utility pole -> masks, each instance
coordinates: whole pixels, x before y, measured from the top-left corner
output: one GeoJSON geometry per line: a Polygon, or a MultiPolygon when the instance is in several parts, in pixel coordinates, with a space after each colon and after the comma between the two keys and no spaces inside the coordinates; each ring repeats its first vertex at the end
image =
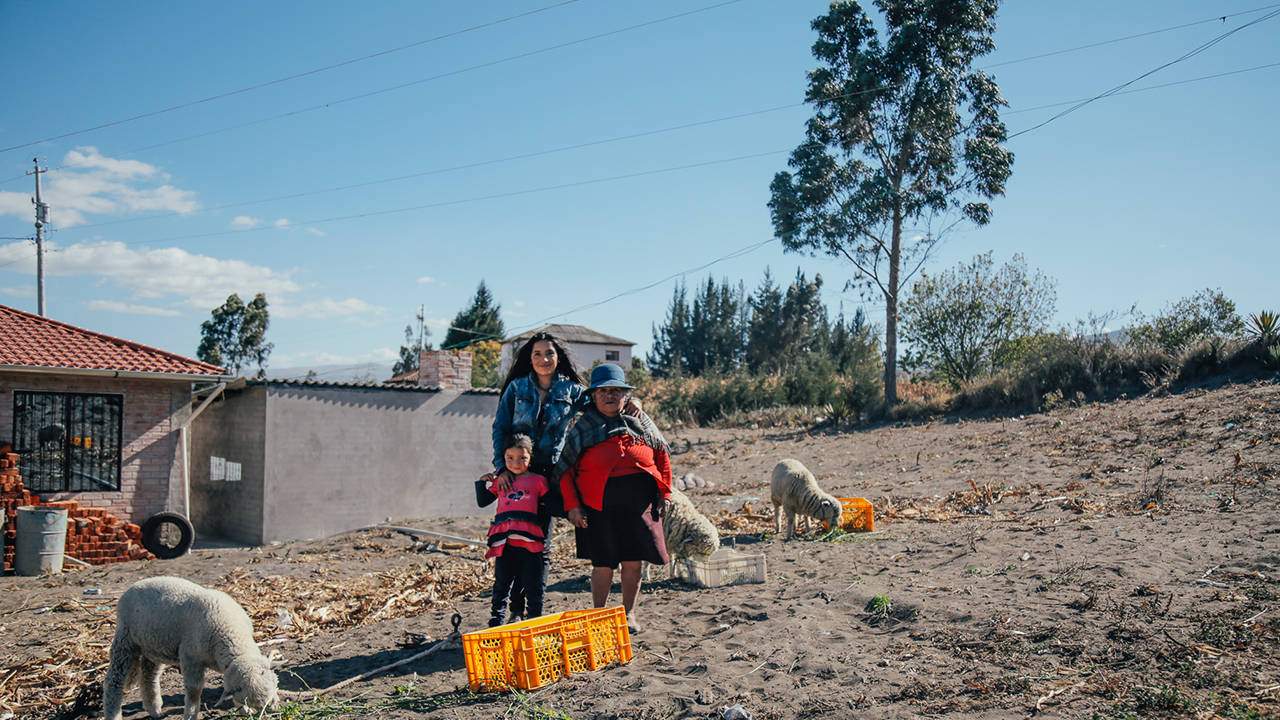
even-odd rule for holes
{"type": "Polygon", "coordinates": [[[36,219],[35,224],[36,232],[38,303],[38,315],[45,316],[44,252],[43,245],[43,227],[49,222],[49,205],[41,200],[40,174],[49,170],[39,168],[39,161],[36,157],[33,161],[35,165],[34,171],[26,174],[35,175],[35,195],[34,202],[36,209],[36,219]]]}

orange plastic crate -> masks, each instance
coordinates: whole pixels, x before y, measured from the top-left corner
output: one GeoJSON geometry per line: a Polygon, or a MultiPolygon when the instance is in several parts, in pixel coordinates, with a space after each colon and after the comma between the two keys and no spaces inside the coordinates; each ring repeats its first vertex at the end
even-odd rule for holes
{"type": "Polygon", "coordinates": [[[572,611],[546,616],[463,635],[463,648],[471,691],[535,690],[573,672],[595,670],[611,662],[626,663],[633,657],[624,608],[620,607],[572,611]]]}
{"type": "Polygon", "coordinates": [[[863,498],[841,498],[842,514],[840,525],[841,529],[846,532],[869,532],[874,530],[873,505],[863,498]]]}

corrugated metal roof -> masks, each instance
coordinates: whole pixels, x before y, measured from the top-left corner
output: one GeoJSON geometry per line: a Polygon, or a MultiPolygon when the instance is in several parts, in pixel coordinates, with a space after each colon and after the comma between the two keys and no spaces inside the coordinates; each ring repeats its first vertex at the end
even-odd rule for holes
{"type": "MultiPolygon", "coordinates": [[[[364,389],[408,391],[441,392],[441,388],[437,386],[419,386],[415,384],[369,381],[352,381],[342,382],[300,379],[268,379],[264,380],[247,380],[246,385],[260,385],[325,388],[364,389]]],[[[499,393],[499,388],[472,388],[463,392],[482,394],[495,394],[499,393]]]]}
{"type": "Polygon", "coordinates": [[[571,343],[621,345],[633,346],[637,343],[602,333],[580,325],[548,324],[541,327],[506,339],[503,343],[513,343],[520,342],[539,332],[545,332],[571,343]]]}
{"type": "Polygon", "coordinates": [[[7,365],[16,367],[181,374],[197,376],[225,376],[229,372],[223,368],[137,343],[84,329],[0,304],[0,366],[7,365]]]}

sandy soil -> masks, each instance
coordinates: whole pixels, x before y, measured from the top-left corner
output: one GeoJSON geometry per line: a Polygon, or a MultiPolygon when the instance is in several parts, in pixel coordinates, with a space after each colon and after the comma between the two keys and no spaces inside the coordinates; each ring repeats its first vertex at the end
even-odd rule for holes
{"type": "MultiPolygon", "coordinates": [[[[693,473],[716,486],[689,491],[696,505],[719,523],[726,545],[767,558],[767,582],[704,590],[663,578],[644,586],[630,664],[574,675],[531,694],[469,693],[463,653],[452,647],[284,709],[289,717],[431,717],[711,718],[738,704],[758,719],[966,717],[1277,717],[1280,709],[1280,385],[1254,382],[1020,416],[955,416],[922,422],[849,429],[692,430],[671,434],[676,474],[693,473]],[[835,496],[866,498],[874,503],[876,532],[823,537],[818,529],[789,542],[772,533],[767,480],[774,463],[799,458],[835,496]]],[[[93,708],[112,631],[113,603],[132,581],[168,573],[227,590],[249,607],[265,651],[281,657],[283,689],[323,688],[421,652],[449,635],[451,614],[461,614],[463,632],[481,630],[487,618],[489,576],[477,550],[381,530],[265,548],[201,551],[180,559],[72,571],[56,577],[0,579],[0,708],[31,717],[79,717],[93,708]]],[[[548,591],[548,612],[590,607],[586,566],[570,556],[571,535],[563,535],[548,591]]],[[[402,522],[459,537],[482,538],[487,520],[483,517],[402,522]]],[[[181,702],[179,676],[170,670],[163,681],[170,715],[181,702]]],[[[127,697],[126,717],[144,717],[136,692],[127,697]]],[[[210,675],[205,701],[217,701],[221,679],[210,675]]]]}

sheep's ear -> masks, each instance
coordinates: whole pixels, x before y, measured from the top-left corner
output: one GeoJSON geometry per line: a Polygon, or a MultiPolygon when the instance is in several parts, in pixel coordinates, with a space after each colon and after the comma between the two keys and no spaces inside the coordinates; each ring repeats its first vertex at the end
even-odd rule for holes
{"type": "Polygon", "coordinates": [[[273,669],[280,667],[286,664],[287,660],[282,657],[280,658],[273,658],[268,661],[269,667],[273,669]]]}
{"type": "Polygon", "coordinates": [[[229,698],[231,698],[232,694],[230,690],[226,688],[224,688],[223,694],[215,704],[214,707],[217,707],[221,705],[229,698]]]}

